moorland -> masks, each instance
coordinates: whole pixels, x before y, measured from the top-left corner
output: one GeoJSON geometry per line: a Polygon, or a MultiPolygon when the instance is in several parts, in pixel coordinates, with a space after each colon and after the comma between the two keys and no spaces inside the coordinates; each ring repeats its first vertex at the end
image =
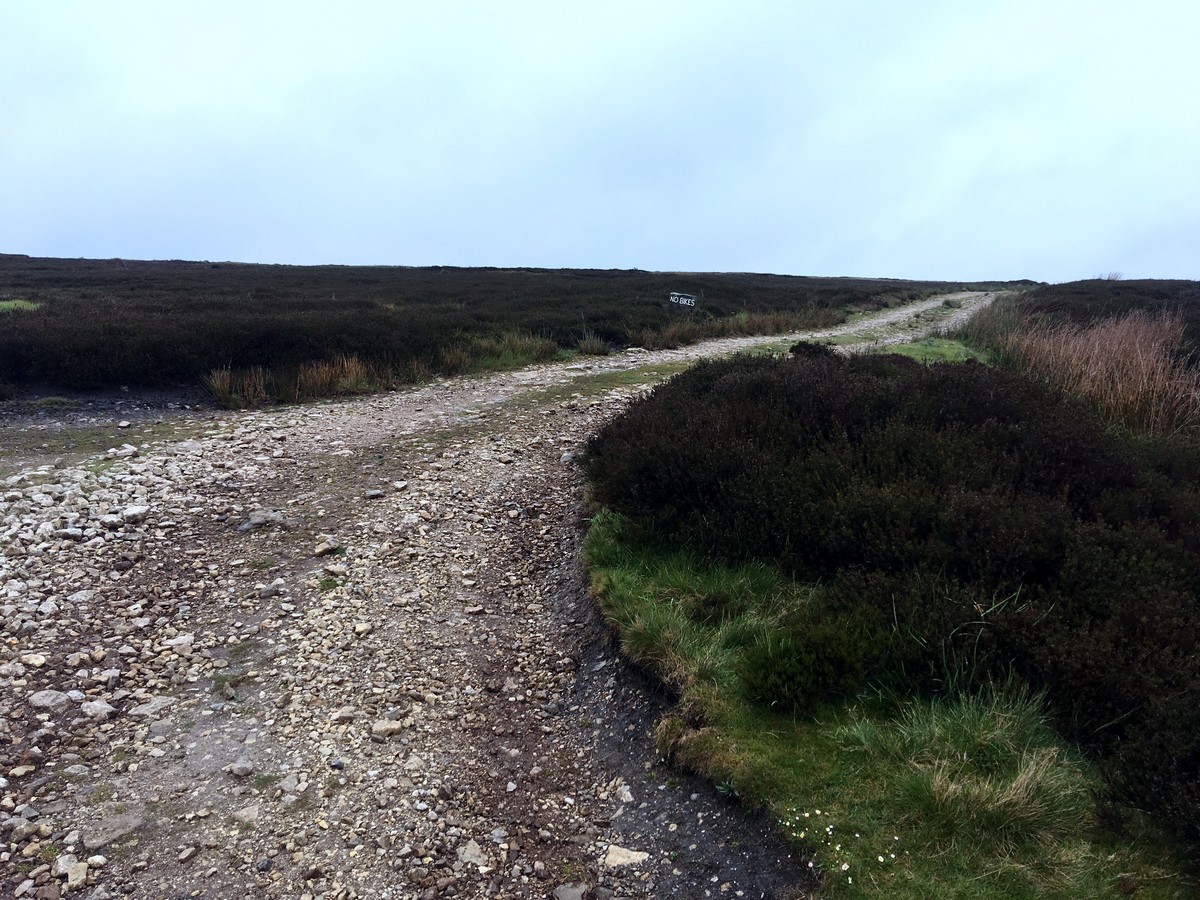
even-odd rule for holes
{"type": "Polygon", "coordinates": [[[419,382],[433,376],[505,369],[573,352],[598,353],[635,345],[653,349],[735,334],[772,334],[837,324],[852,314],[975,286],[956,283],[715,273],[664,273],[635,270],[579,270],[255,265],[213,262],[49,259],[0,254],[0,381],[10,388],[38,384],[77,389],[204,383],[227,405],[248,405],[268,399],[293,400],[419,382]],[[667,299],[672,290],[696,295],[696,308],[672,306],[667,299]]]}
{"type": "MultiPolygon", "coordinates": [[[[1200,835],[1199,665],[1200,499],[1200,283],[1179,281],[971,284],[755,275],[576,270],[257,266],[221,263],[52,260],[0,255],[0,381],[10,395],[38,386],[84,389],[200,383],[228,407],[347,394],[632,347],[663,348],[739,333],[780,334],[836,324],[852,316],[972,287],[1003,291],[996,301],[952,332],[901,347],[854,345],[852,336],[765,354],[698,363],[636,399],[622,392],[612,416],[578,392],[529,400],[545,417],[587,408],[588,533],[583,554],[593,597],[626,656],[662,682],[674,700],[654,728],[658,753],[710,780],[719,795],[762,809],[816,871],[828,896],[1192,897],[1200,835]],[[696,311],[670,306],[671,290],[696,294],[696,311]]],[[[435,486],[452,459],[412,459],[435,486]]],[[[467,430],[454,450],[491,464],[467,430]]],[[[31,558],[45,556],[19,523],[12,534],[31,558]]],[[[327,575],[312,586],[314,611],[335,580],[327,575]]],[[[550,538],[572,532],[566,501],[550,538]]],[[[338,486],[348,507],[363,493],[353,480],[338,486]]],[[[652,384],[671,368],[646,370],[652,384]]],[[[522,464],[517,448],[501,466],[522,464]]]]}
{"type": "Polygon", "coordinates": [[[941,342],[895,354],[844,356],[820,344],[798,344],[788,359],[742,357],[698,364],[641,400],[592,438],[587,463],[596,514],[585,550],[596,595],[628,654],[672,686],[680,701],[657,729],[661,750],[753,803],[765,805],[818,862],[828,893],[841,896],[1188,896],[1194,885],[1183,871],[1200,835],[1199,606],[1200,432],[1200,284],[1094,281],[1005,295],[941,342]],[[921,364],[922,351],[969,361],[921,364]]]}

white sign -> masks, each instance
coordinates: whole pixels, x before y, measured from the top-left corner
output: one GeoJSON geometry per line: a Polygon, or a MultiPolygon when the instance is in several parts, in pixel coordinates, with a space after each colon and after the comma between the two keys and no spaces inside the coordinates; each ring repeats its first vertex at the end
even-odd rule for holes
{"type": "Polygon", "coordinates": [[[669,301],[675,304],[692,307],[696,306],[696,298],[692,295],[683,293],[673,292],[669,294],[669,301]]]}

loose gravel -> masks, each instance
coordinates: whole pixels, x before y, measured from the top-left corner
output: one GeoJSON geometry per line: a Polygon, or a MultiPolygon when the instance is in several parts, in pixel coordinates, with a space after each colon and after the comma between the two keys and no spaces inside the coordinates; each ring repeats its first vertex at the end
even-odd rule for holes
{"type": "MultiPolygon", "coordinates": [[[[171,409],[173,439],[115,445],[104,453],[25,469],[0,481],[0,897],[333,898],[543,897],[606,900],[623,897],[796,897],[812,889],[807,868],[762,820],[703,783],[668,769],[648,736],[667,699],[624,663],[586,595],[578,551],[586,520],[575,456],[589,435],[645,388],[604,378],[636,368],[652,383],[656,368],[752,346],[765,339],[731,339],[676,351],[632,351],[584,363],[550,365],[348,401],[244,413],[171,409]]],[[[887,313],[898,330],[942,299],[887,313]]],[[[965,295],[968,311],[991,296],[965,295]]]]}

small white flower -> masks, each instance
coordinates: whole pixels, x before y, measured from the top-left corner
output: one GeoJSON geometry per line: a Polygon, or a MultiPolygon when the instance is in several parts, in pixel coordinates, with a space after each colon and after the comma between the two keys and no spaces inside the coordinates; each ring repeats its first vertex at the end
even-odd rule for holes
{"type": "Polygon", "coordinates": [[[878,861],[882,864],[885,860],[884,856],[880,855],[878,857],[878,861]]]}
{"type": "Polygon", "coordinates": [[[841,866],[841,871],[845,872],[846,870],[847,872],[850,867],[848,863],[843,863],[841,866]]]}

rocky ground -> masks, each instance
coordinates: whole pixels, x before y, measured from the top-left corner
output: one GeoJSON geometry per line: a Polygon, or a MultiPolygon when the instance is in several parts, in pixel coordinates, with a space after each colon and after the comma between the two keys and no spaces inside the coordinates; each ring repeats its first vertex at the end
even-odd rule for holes
{"type": "MultiPolygon", "coordinates": [[[[648,734],[665,699],[624,664],[586,596],[578,552],[586,518],[575,456],[588,435],[652,381],[687,360],[765,342],[741,338],[659,353],[632,351],[585,363],[550,365],[349,401],[237,413],[163,406],[142,419],[170,417],[170,437],[146,432],[117,405],[82,424],[75,409],[20,414],[0,426],[0,447],[23,447],[5,463],[33,461],[43,436],[99,427],[134,437],[101,453],[70,455],[9,474],[0,487],[0,897],[308,898],[513,897],[795,897],[813,888],[806,867],[764,822],[711,788],[663,766],[648,734]]],[[[887,313],[893,329],[918,334],[940,300],[887,313]]],[[[969,294],[964,315],[990,298],[969,294]]]]}

